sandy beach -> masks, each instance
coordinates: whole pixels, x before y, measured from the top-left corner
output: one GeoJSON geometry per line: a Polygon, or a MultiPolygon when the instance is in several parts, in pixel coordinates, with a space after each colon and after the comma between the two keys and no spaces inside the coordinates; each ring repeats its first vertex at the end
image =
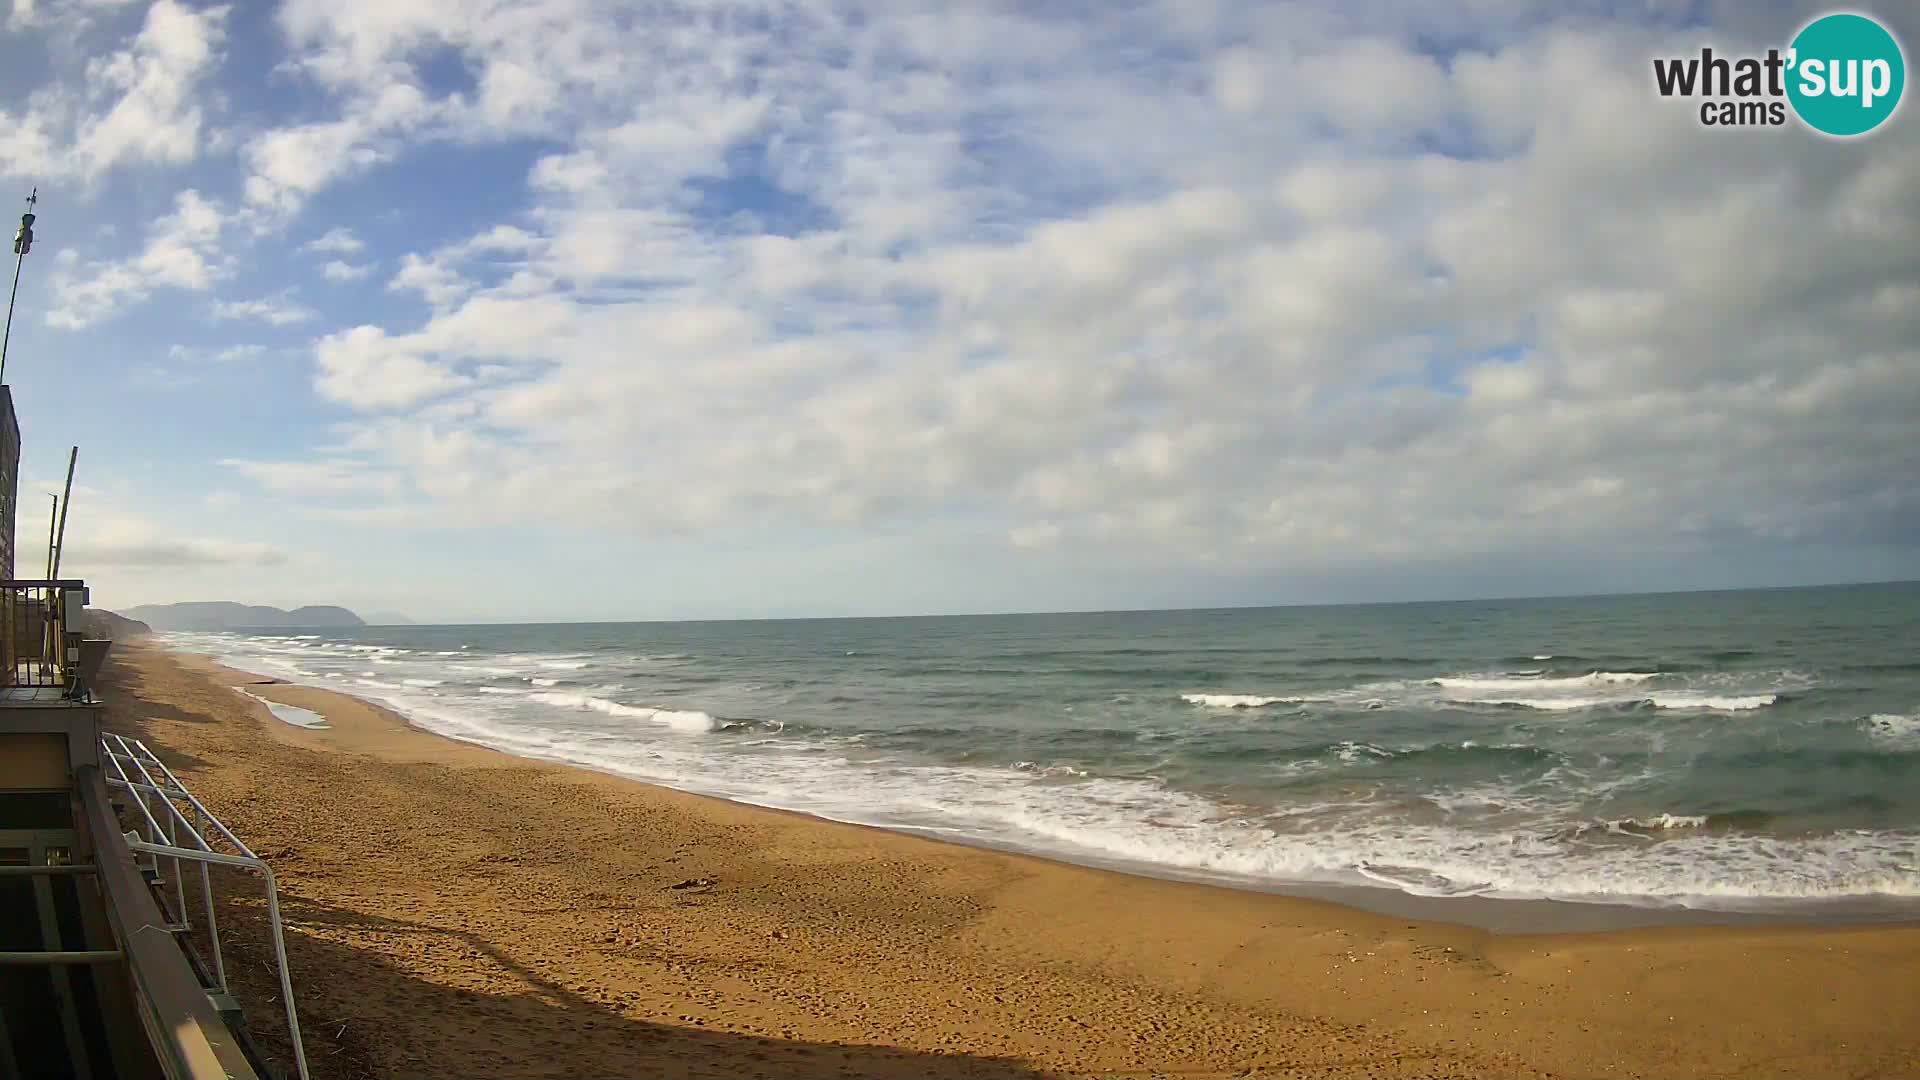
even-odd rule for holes
{"type": "MultiPolygon", "coordinates": [[[[1077,867],[728,803],[442,739],[357,699],[220,668],[202,659],[117,643],[102,683],[110,728],[144,738],[280,875],[297,996],[316,1077],[1295,1077],[1920,1077],[1920,926],[1689,925],[1567,934],[1504,934],[1291,898],[1077,867]],[[328,726],[314,731],[276,720],[251,694],[322,713],[328,726]]],[[[285,1050],[256,886],[229,878],[222,924],[250,1019],[266,1046],[285,1050]]]]}

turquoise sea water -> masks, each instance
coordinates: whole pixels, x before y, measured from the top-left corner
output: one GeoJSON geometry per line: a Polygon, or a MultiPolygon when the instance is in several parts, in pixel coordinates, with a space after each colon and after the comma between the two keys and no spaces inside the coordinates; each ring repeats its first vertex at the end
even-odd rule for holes
{"type": "Polygon", "coordinates": [[[1093,862],[1263,886],[1303,882],[1374,884],[1417,894],[1541,898],[1745,910],[1862,899],[1920,910],[1920,584],[1788,590],[1370,606],[937,618],[370,628],[351,632],[170,635],[172,642],[249,669],[382,700],[423,728],[530,756],[567,760],[729,798],[1093,862]]]}

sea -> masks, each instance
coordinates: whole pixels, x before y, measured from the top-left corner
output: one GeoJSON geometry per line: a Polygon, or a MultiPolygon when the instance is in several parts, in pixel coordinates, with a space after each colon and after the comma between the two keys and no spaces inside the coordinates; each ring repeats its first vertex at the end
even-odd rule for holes
{"type": "Polygon", "coordinates": [[[1833,905],[1920,915],[1920,583],[1777,590],[1380,605],[867,619],[434,626],[168,635],[170,643],[249,670],[381,701],[424,730],[533,758],[563,761],[727,799],[1104,866],[1249,887],[1364,886],[1417,896],[1570,901],[1657,909],[1785,913],[1833,905]]]}

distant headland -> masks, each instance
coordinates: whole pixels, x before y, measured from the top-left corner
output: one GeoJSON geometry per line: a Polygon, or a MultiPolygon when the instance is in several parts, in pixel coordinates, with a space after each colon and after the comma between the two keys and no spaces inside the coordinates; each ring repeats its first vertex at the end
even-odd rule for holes
{"type": "Polygon", "coordinates": [[[275,607],[216,601],[137,606],[121,610],[120,615],[145,623],[157,631],[219,631],[239,629],[284,628],[320,629],[363,627],[369,623],[348,608],[329,605],[302,606],[289,611],[275,607]]]}

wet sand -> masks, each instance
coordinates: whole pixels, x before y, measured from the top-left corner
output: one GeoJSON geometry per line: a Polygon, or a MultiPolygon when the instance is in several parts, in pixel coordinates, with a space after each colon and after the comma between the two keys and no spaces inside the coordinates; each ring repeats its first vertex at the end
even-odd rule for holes
{"type": "MultiPolygon", "coordinates": [[[[276,683],[154,648],[117,644],[102,681],[109,727],[144,738],[279,874],[298,1000],[315,1077],[1133,1077],[1920,1077],[1920,925],[1688,925],[1562,934],[1510,934],[1299,898],[1138,877],[748,807],[488,750],[422,733],[381,708],[327,691],[276,683]],[[325,716],[325,728],[295,727],[232,687],[325,716]]],[[[284,1054],[285,1041],[256,884],[228,877],[221,923],[240,992],[263,1043],[284,1054]]]]}

